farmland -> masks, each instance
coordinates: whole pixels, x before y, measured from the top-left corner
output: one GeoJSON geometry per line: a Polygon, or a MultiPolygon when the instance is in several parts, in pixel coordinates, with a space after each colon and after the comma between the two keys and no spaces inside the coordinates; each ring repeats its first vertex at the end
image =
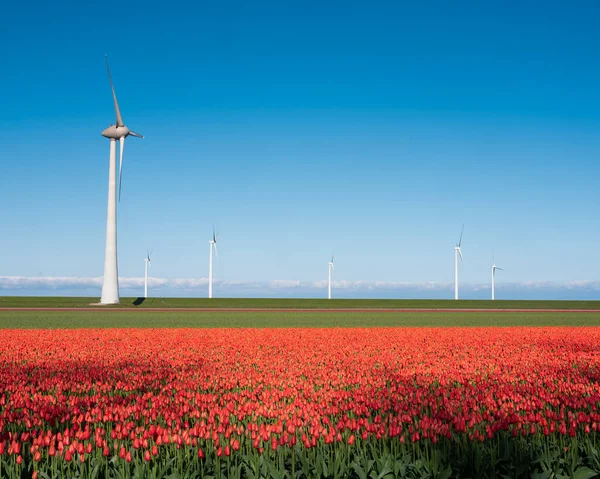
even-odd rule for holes
{"type": "Polygon", "coordinates": [[[200,309],[217,308],[240,309],[403,309],[523,309],[600,310],[600,301],[562,301],[498,300],[494,301],[484,300],[434,300],[424,299],[420,300],[392,299],[281,299],[249,298],[141,298],[121,298],[120,304],[100,307],[91,305],[98,302],[98,297],[31,297],[5,296],[0,298],[0,308],[87,308],[95,310],[108,310],[130,308],[142,309],[151,308],[187,308],[200,309]]]}
{"type": "Polygon", "coordinates": [[[125,311],[116,309],[108,311],[0,311],[0,328],[13,329],[144,328],[304,328],[401,327],[469,327],[492,326],[504,327],[519,326],[600,326],[600,313],[596,312],[424,312],[375,312],[268,311],[172,311],[165,312],[147,311],[125,311]]]}
{"type": "Polygon", "coordinates": [[[600,398],[600,328],[530,327],[508,328],[422,328],[202,329],[120,329],[4,330],[0,338],[0,477],[309,477],[518,477],[593,477],[600,467],[597,448],[600,398]]]}
{"type": "Polygon", "coordinates": [[[273,300],[218,300],[220,305],[202,300],[165,300],[160,311],[150,304],[131,310],[131,301],[123,301],[121,307],[89,308],[85,298],[35,298],[30,302],[2,297],[0,309],[0,477],[46,477],[293,478],[505,477],[590,478],[600,472],[599,439],[600,411],[600,314],[597,302],[512,302],[495,310],[486,302],[458,302],[458,310],[449,307],[453,302],[338,301],[333,309],[322,303],[273,300]],[[17,306],[60,310],[22,309],[17,306]]]}

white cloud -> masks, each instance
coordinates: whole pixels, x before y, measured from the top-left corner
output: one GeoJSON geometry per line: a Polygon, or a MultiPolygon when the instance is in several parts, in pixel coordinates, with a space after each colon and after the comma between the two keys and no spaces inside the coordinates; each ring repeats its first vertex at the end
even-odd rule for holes
{"type": "MultiPolygon", "coordinates": [[[[416,297],[421,294],[431,297],[444,297],[453,289],[453,284],[445,282],[423,282],[419,283],[401,282],[339,280],[331,282],[334,290],[359,297],[363,294],[370,295],[389,295],[394,294],[400,297],[416,297]]],[[[79,291],[84,290],[99,291],[102,285],[102,277],[58,277],[40,276],[36,277],[18,276],[0,276],[0,292],[8,293],[33,291],[42,292],[79,291]]],[[[314,294],[327,289],[327,281],[272,280],[267,282],[253,281],[229,281],[216,279],[215,284],[225,295],[229,292],[242,295],[246,292],[253,294],[278,295],[293,294],[291,295],[314,294]]],[[[538,281],[527,281],[512,283],[502,283],[497,285],[497,291],[512,291],[540,293],[550,293],[559,291],[592,293],[600,291],[600,281],[584,280],[562,282],[538,281]]],[[[157,291],[168,292],[172,295],[202,292],[208,284],[208,278],[161,278],[149,277],[149,287],[157,291]]],[[[461,283],[461,296],[466,297],[470,294],[478,297],[488,293],[491,285],[485,283],[461,283]]],[[[123,290],[141,290],[145,280],[141,277],[131,278],[123,277],[118,280],[123,290]]]]}
{"type": "Polygon", "coordinates": [[[274,280],[268,283],[269,287],[278,289],[293,288],[298,288],[302,286],[302,282],[295,280],[274,280]]]}
{"type": "Polygon", "coordinates": [[[40,276],[36,277],[14,276],[0,276],[0,289],[17,289],[32,288],[53,289],[79,287],[101,287],[102,283],[103,277],[52,277],[40,276]]]}

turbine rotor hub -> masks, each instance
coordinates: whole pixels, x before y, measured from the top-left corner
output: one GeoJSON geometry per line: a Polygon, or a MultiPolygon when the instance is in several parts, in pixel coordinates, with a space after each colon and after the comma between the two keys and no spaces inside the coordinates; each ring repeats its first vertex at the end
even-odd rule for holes
{"type": "Polygon", "coordinates": [[[103,136],[112,140],[118,140],[124,137],[127,137],[130,133],[130,129],[125,126],[119,126],[112,125],[107,128],[102,132],[102,136],[103,136]]]}

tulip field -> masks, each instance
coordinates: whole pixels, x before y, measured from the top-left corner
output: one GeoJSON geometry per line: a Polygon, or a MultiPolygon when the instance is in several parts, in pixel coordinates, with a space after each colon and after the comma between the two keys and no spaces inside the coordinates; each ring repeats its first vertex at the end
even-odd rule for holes
{"type": "Polygon", "coordinates": [[[509,327],[501,328],[370,328],[190,329],[0,329],[0,477],[163,478],[425,478],[483,477],[592,478],[600,471],[600,327],[509,327]]]}

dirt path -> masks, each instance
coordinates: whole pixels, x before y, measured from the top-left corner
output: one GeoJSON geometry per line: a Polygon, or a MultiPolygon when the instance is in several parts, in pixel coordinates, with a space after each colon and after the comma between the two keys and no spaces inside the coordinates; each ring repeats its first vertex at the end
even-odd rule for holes
{"type": "Polygon", "coordinates": [[[78,307],[68,308],[46,307],[0,308],[0,312],[16,312],[20,311],[41,312],[47,311],[52,312],[140,312],[192,312],[196,313],[209,312],[244,312],[279,313],[283,312],[290,313],[405,313],[523,313],[529,312],[536,313],[600,313],[600,309],[474,309],[453,308],[441,309],[411,309],[407,308],[389,309],[342,308],[338,309],[320,308],[316,309],[310,308],[194,308],[142,308],[128,307],[118,308],[107,306],[91,306],[89,307],[78,307]]]}

